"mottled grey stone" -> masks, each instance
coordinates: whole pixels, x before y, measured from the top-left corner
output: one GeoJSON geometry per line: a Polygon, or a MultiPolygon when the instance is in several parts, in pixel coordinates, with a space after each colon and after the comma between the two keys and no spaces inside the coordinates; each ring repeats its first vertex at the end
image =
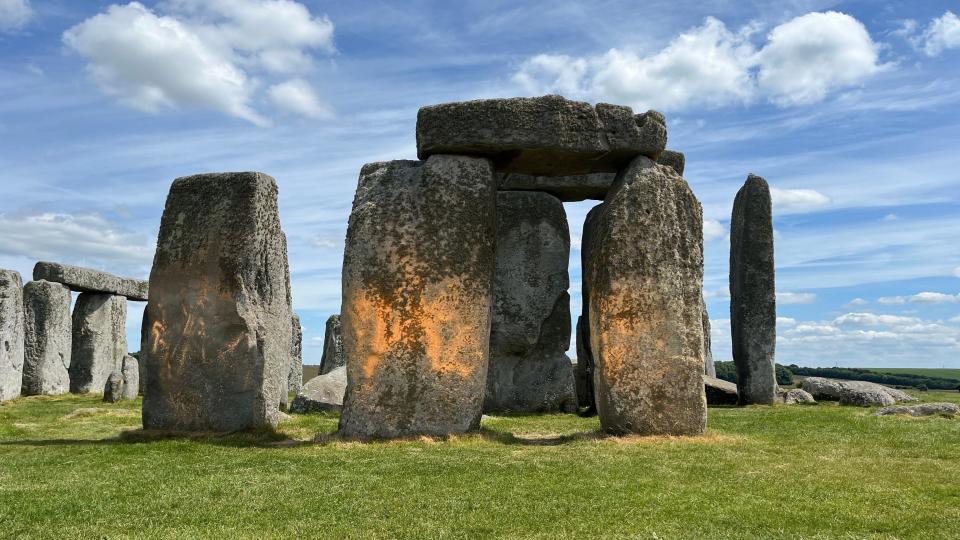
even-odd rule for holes
{"type": "Polygon", "coordinates": [[[193,175],[173,181],[162,217],[156,253],[150,277],[150,297],[145,313],[148,332],[141,350],[146,352],[147,365],[143,409],[144,428],[225,432],[276,425],[280,417],[279,406],[287,381],[291,342],[291,313],[287,284],[288,263],[285,238],[281,229],[277,204],[277,184],[270,176],[255,172],[193,175]]]}
{"type": "Polygon", "coordinates": [[[422,107],[418,113],[416,134],[419,159],[424,159],[435,154],[456,154],[491,158],[497,170],[535,175],[562,176],[601,172],[616,172],[638,154],[656,159],[665,148],[667,132],[663,116],[655,111],[635,115],[629,107],[571,101],[559,96],[549,95],[531,98],[488,99],[442,104],[422,107]]]}
{"type": "Polygon", "coordinates": [[[706,402],[703,380],[702,278],[703,274],[702,208],[686,182],[672,168],[660,166],[646,157],[638,157],[622,172],[588,224],[592,244],[584,271],[589,301],[590,348],[596,367],[594,381],[596,400],[602,428],[611,433],[694,435],[703,433],[706,423],[706,402]]]}
{"type": "Polygon", "coordinates": [[[874,414],[879,416],[905,414],[918,417],[922,416],[943,415],[947,415],[951,416],[960,415],[960,408],[957,404],[944,402],[928,403],[906,406],[888,406],[879,410],[874,414]]]}
{"type": "Polygon", "coordinates": [[[685,155],[681,152],[670,150],[664,150],[663,152],[657,160],[658,163],[672,168],[681,176],[683,176],[685,168],[685,155]]]}
{"type": "Polygon", "coordinates": [[[362,168],[347,232],[343,271],[342,329],[348,381],[340,427],[341,435],[360,438],[388,438],[419,435],[443,435],[478,429],[487,373],[495,262],[496,192],[493,171],[488,160],[458,156],[434,155],[425,162],[398,161],[368,164],[362,168]]]}
{"type": "Polygon", "coordinates": [[[550,194],[535,192],[498,192],[497,200],[496,272],[490,342],[490,358],[483,412],[524,412],[573,411],[577,410],[572,364],[565,352],[570,342],[569,278],[567,269],[570,249],[569,229],[562,203],[550,194]]]}
{"type": "Polygon", "coordinates": [[[806,377],[802,383],[803,389],[810,393],[816,400],[823,400],[838,401],[842,404],[859,406],[892,405],[898,401],[916,401],[917,399],[902,391],[866,381],[860,381],[840,380],[817,377],[806,377]]]}
{"type": "Polygon", "coordinates": [[[789,405],[793,404],[816,403],[816,401],[810,393],[802,389],[796,388],[790,389],[778,389],[778,400],[783,403],[789,405]]]}
{"type": "Polygon", "coordinates": [[[716,370],[712,353],[711,325],[705,300],[703,300],[702,318],[703,328],[703,343],[704,373],[709,376],[716,377],[716,370]]]}
{"type": "Polygon", "coordinates": [[[702,378],[704,384],[706,397],[708,405],[737,405],[738,399],[737,384],[711,376],[705,374],[702,378]]]}
{"type": "Polygon", "coordinates": [[[288,392],[299,393],[303,385],[302,330],[299,316],[294,313],[291,320],[292,333],[290,359],[291,358],[288,375],[288,392]]]}
{"type": "Polygon", "coordinates": [[[119,371],[115,371],[109,374],[104,384],[103,393],[103,401],[113,403],[119,402],[123,397],[124,382],[122,374],[119,371]]]}
{"type": "Polygon", "coordinates": [[[69,288],[64,285],[41,280],[27,283],[23,289],[25,321],[24,327],[25,355],[22,392],[25,395],[54,395],[66,393],[70,388],[69,368],[71,364],[72,344],[72,323],[70,310],[71,296],[69,288]]]}
{"type": "Polygon", "coordinates": [[[304,385],[291,404],[290,412],[302,414],[306,413],[332,411],[341,411],[347,383],[346,366],[340,366],[325,374],[311,379],[304,385]]]}
{"type": "Polygon", "coordinates": [[[48,262],[37,262],[33,271],[33,279],[61,283],[68,286],[71,290],[80,292],[107,293],[126,297],[132,300],[146,301],[148,296],[148,281],[121,277],[104,272],[70,265],[48,262]]]}
{"type": "Polygon", "coordinates": [[[730,232],[730,250],[729,277],[732,343],[733,358],[737,371],[740,404],[771,404],[775,401],[777,388],[775,372],[776,313],[774,255],[771,198],[768,184],[764,179],[751,174],[736,196],[733,207],[730,232]]]}
{"type": "Polygon", "coordinates": [[[121,370],[124,356],[128,353],[125,328],[127,308],[125,297],[102,293],[81,293],[77,298],[72,315],[72,358],[70,368],[70,391],[76,393],[101,393],[111,373],[121,370]]]}
{"type": "Polygon", "coordinates": [[[596,409],[593,388],[593,375],[594,369],[592,359],[589,353],[589,347],[587,335],[588,330],[584,315],[577,318],[576,335],[577,361],[574,368],[575,388],[579,408],[585,408],[584,415],[592,415],[596,413],[596,409]]]}
{"type": "Polygon", "coordinates": [[[346,365],[346,359],[344,354],[342,328],[340,315],[336,314],[329,317],[326,322],[325,329],[324,344],[319,372],[322,375],[330,372],[335,369],[346,365]]]}
{"type": "Polygon", "coordinates": [[[126,400],[132,400],[136,399],[139,393],[139,376],[140,370],[139,365],[139,361],[131,355],[125,355],[122,362],[121,372],[123,384],[122,398],[126,400]]]}
{"type": "Polygon", "coordinates": [[[23,382],[24,356],[24,311],[22,287],[22,279],[18,272],[10,270],[0,269],[0,401],[8,400],[20,396],[23,382]]]}

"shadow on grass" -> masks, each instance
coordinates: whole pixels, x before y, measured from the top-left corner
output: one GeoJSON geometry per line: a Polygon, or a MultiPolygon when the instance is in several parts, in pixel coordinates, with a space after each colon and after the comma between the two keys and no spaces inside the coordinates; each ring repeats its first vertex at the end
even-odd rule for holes
{"type": "Polygon", "coordinates": [[[123,431],[117,436],[104,439],[33,439],[0,441],[0,446],[34,446],[38,447],[57,446],[100,446],[125,445],[169,441],[188,441],[227,447],[241,448],[246,447],[269,448],[304,446],[313,442],[293,439],[282,433],[272,429],[264,428],[251,431],[228,433],[202,432],[188,432],[161,430],[150,430],[136,429],[123,431]]]}

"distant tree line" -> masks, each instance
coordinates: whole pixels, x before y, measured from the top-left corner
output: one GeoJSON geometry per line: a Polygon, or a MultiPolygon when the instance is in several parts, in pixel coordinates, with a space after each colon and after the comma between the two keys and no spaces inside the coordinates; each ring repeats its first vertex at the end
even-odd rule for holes
{"type": "MultiPolygon", "coordinates": [[[[794,376],[811,376],[850,380],[859,380],[892,386],[900,386],[911,387],[919,389],[960,390],[960,380],[940,377],[933,377],[914,374],[894,374],[877,372],[862,368],[811,368],[798,366],[794,364],[787,366],[776,364],[776,378],[779,385],[794,385],[794,376]]],[[[735,366],[732,361],[717,361],[715,365],[718,378],[736,383],[737,375],[735,366]]]]}

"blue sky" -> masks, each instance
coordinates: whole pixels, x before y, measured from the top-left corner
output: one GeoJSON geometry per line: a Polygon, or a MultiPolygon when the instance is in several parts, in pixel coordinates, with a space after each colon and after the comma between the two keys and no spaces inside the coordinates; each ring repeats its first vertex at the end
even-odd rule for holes
{"type": "MultiPolygon", "coordinates": [[[[340,267],[346,223],[359,169],[364,162],[415,158],[414,119],[420,105],[476,98],[557,93],[592,102],[605,101],[664,111],[670,130],[670,147],[687,153],[686,177],[704,206],[707,293],[716,359],[730,359],[727,288],[728,230],[732,198],[750,171],[765,177],[774,189],[778,298],[778,362],[811,365],[960,367],[960,17],[956,2],[704,1],[636,2],[333,2],[278,0],[173,0],[135,4],[89,1],[0,0],[0,265],[28,276],[35,260],[63,261],[145,278],[148,274],[161,213],[170,181],[179,176],[209,171],[259,170],[275,176],[280,186],[281,219],[288,235],[295,307],[304,322],[306,363],[319,363],[324,319],[339,310],[340,267]]],[[[570,271],[574,315],[580,311],[579,234],[590,202],[566,205],[574,239],[570,271]]],[[[141,305],[132,304],[128,333],[136,350],[141,305]]]]}

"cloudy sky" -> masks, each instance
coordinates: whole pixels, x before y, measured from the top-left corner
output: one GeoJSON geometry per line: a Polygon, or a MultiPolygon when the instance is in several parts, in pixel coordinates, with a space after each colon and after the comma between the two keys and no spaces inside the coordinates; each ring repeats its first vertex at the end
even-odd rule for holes
{"type": "MultiPolygon", "coordinates": [[[[659,109],[667,114],[671,147],[687,154],[687,178],[705,208],[706,291],[717,359],[730,359],[727,287],[728,229],[732,199],[750,171],[767,178],[774,190],[779,325],[777,361],[807,365],[960,367],[960,8],[952,1],[888,2],[669,0],[644,3],[609,1],[356,2],[271,0],[171,0],[137,3],[59,0],[0,0],[0,265],[29,275],[35,260],[63,261],[145,278],[149,272],[160,217],[170,181],[179,176],[210,171],[261,170],[279,182],[282,221],[289,238],[295,308],[304,319],[306,363],[319,363],[324,319],[340,309],[339,276],[346,222],[359,169],[364,162],[415,157],[414,120],[419,105],[475,98],[560,93],[571,98],[659,109]]],[[[590,203],[567,204],[573,239],[571,274],[574,315],[580,311],[579,234],[590,203]]],[[[142,306],[131,304],[129,335],[135,350],[142,306]]]]}

